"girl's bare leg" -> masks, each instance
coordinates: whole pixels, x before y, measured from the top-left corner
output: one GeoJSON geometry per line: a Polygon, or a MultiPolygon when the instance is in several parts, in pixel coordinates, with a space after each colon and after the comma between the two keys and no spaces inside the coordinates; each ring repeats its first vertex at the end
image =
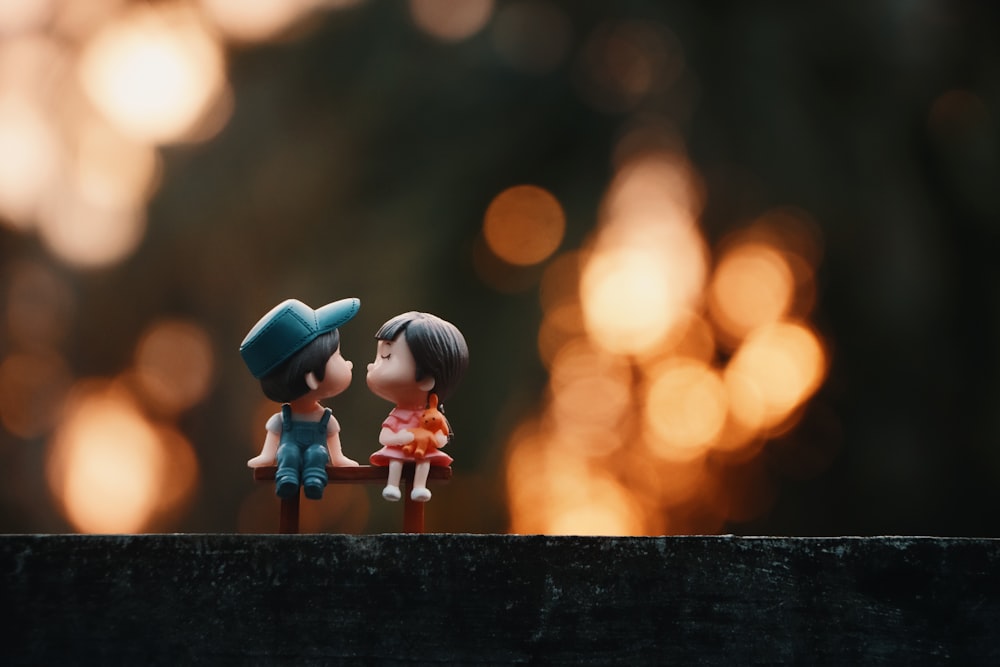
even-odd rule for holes
{"type": "Polygon", "coordinates": [[[425,460],[417,463],[415,467],[413,486],[410,496],[413,501],[421,502],[425,502],[431,499],[431,493],[426,486],[426,482],[429,474],[430,462],[425,460]]]}
{"type": "Polygon", "coordinates": [[[384,499],[395,502],[401,499],[401,493],[399,488],[403,465],[403,462],[399,460],[390,460],[387,483],[382,493],[384,499]]]}

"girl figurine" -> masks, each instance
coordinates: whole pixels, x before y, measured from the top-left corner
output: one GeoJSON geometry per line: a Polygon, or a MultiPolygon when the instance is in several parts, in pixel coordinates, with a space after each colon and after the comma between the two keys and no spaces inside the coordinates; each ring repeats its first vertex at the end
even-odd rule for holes
{"type": "Polygon", "coordinates": [[[399,486],[404,462],[416,463],[410,499],[420,502],[430,501],[431,493],[426,486],[430,466],[449,466],[453,458],[439,450],[451,440],[451,431],[447,421],[428,411],[437,408],[438,398],[442,401],[449,397],[468,367],[468,349],[464,337],[454,325],[431,314],[413,311],[391,318],[376,332],[377,350],[375,361],[367,366],[367,384],[373,393],[396,405],[383,423],[379,438],[382,448],[369,457],[373,465],[389,467],[387,484],[382,494],[386,500],[397,501],[402,497],[399,486]],[[414,445],[415,433],[430,420],[444,421],[443,427],[433,430],[435,442],[432,446],[414,445]]]}
{"type": "Polygon", "coordinates": [[[353,365],[341,355],[338,327],[350,320],[359,310],[360,300],[351,298],[330,303],[315,310],[295,299],[286,300],[274,308],[253,327],[240,346],[240,352],[252,374],[260,380],[263,392],[271,400],[282,403],[281,412],[274,414],[266,423],[266,436],[260,454],[247,462],[251,468],[277,464],[276,493],[281,498],[296,498],[301,484],[307,499],[321,499],[328,480],[325,466],[358,466],[357,462],[343,455],[340,438],[340,426],[329,408],[322,406],[318,401],[341,394],[351,383],[353,365]]]}

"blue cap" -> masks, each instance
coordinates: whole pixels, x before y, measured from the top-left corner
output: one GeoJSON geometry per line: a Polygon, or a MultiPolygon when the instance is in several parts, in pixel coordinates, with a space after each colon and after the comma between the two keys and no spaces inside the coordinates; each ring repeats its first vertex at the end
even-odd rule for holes
{"type": "Polygon", "coordinates": [[[315,310],[297,299],[288,299],[277,305],[257,322],[244,339],[240,346],[240,353],[254,377],[263,378],[283,362],[322,334],[332,331],[352,319],[361,307],[358,298],[347,298],[330,303],[315,310]]]}

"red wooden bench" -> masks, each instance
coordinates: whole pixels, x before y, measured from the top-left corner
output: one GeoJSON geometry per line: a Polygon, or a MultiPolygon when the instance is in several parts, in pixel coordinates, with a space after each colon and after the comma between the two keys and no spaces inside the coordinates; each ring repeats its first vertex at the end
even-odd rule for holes
{"type": "MultiPolygon", "coordinates": [[[[354,467],[339,467],[327,466],[328,484],[386,484],[389,467],[363,465],[354,467]]],[[[415,467],[413,463],[404,464],[402,482],[404,514],[403,523],[403,533],[424,533],[424,507],[426,503],[411,501],[409,494],[415,467]]],[[[293,498],[281,500],[279,520],[279,534],[295,534],[299,532],[299,511],[301,492],[293,498]]],[[[431,466],[427,483],[434,481],[445,482],[451,479],[452,473],[451,467],[431,466]]],[[[274,481],[277,465],[253,468],[253,479],[257,481],[274,481]]]]}

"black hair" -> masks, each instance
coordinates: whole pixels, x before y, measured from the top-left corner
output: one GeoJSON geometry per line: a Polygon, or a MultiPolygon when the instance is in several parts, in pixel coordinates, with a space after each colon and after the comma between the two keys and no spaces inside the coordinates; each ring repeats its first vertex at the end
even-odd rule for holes
{"type": "Polygon", "coordinates": [[[310,389],[305,380],[305,376],[311,371],[320,382],[324,379],[327,362],[340,346],[339,330],[335,329],[321,335],[293,354],[267,375],[260,380],[262,390],[266,397],[276,402],[283,403],[295,400],[306,394],[310,389]]]}
{"type": "Polygon", "coordinates": [[[416,363],[416,378],[418,382],[428,376],[434,377],[435,383],[433,391],[442,402],[451,395],[467,369],[469,356],[467,344],[461,332],[451,323],[428,313],[412,311],[396,316],[384,323],[375,336],[377,340],[392,341],[402,332],[416,363]]]}

